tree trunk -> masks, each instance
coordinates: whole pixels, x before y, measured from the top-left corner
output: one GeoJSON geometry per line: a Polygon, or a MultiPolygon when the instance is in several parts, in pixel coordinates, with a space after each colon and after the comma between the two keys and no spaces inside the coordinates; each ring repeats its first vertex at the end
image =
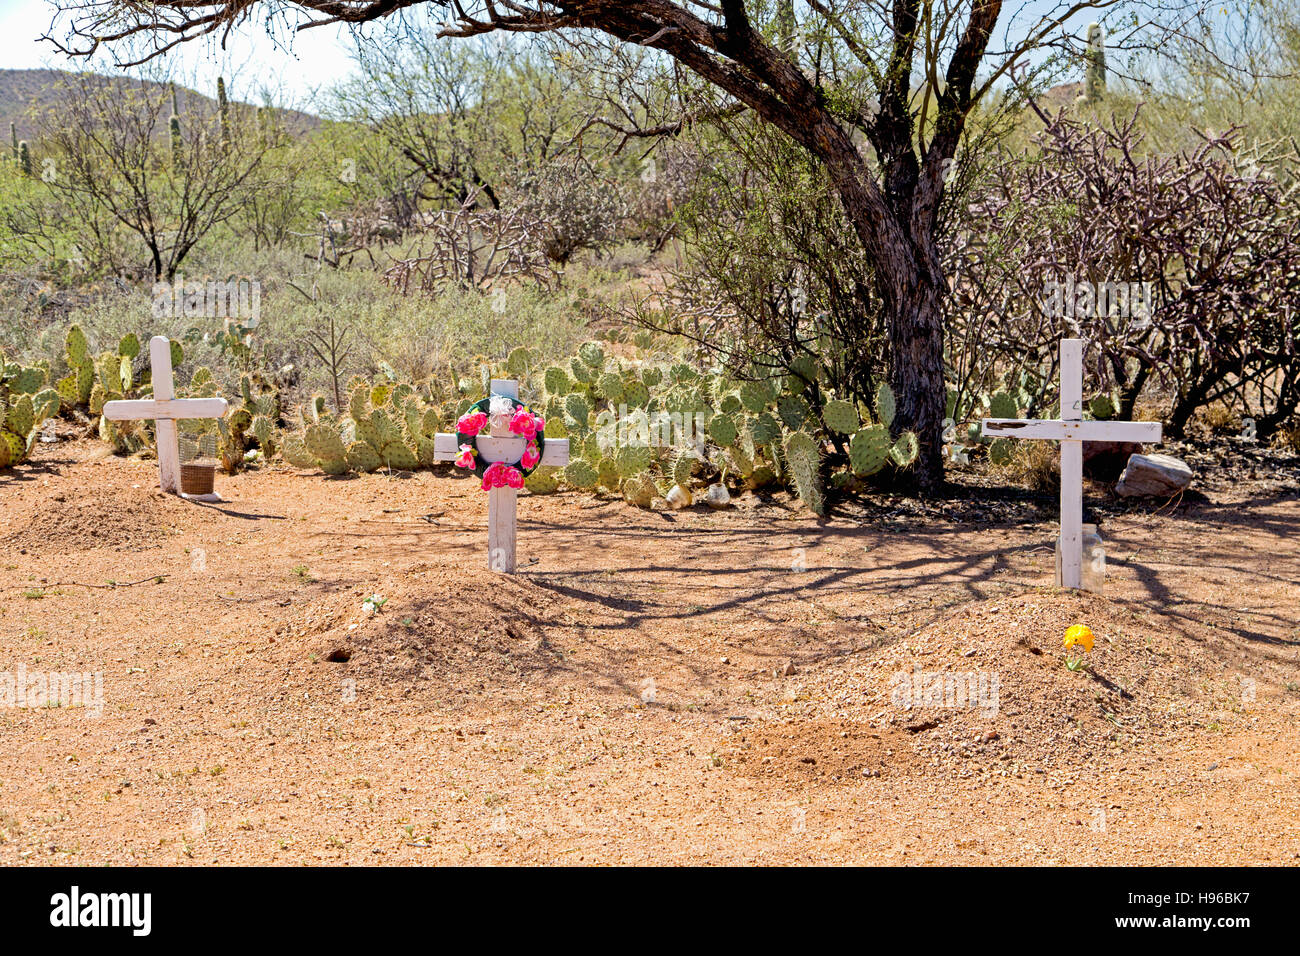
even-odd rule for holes
{"type": "Polygon", "coordinates": [[[914,430],[919,441],[919,456],[914,466],[920,491],[938,493],[943,486],[942,432],[946,401],[946,388],[943,371],[943,318],[940,286],[912,260],[897,264],[896,286],[903,286],[886,306],[890,341],[890,383],[898,402],[894,431],[914,430]]]}
{"type": "Polygon", "coordinates": [[[931,217],[915,215],[916,180],[904,175],[894,208],[871,202],[867,185],[872,173],[846,136],[825,133],[817,139],[818,155],[826,162],[844,209],[873,264],[884,308],[890,344],[889,380],[897,401],[893,432],[915,431],[920,447],[914,470],[920,491],[937,494],[943,487],[942,428],[946,404],[946,387],[943,374],[943,325],[942,300],[947,288],[931,217]]]}

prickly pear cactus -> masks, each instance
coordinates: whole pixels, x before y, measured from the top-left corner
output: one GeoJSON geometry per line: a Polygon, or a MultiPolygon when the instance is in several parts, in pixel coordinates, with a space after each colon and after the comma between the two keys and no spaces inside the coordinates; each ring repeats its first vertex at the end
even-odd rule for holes
{"type": "Polygon", "coordinates": [[[302,436],[296,435],[288,435],[283,439],[280,450],[281,456],[290,466],[301,469],[312,469],[320,467],[319,459],[308,451],[302,436]]]}
{"type": "Polygon", "coordinates": [[[870,476],[882,470],[890,459],[892,444],[888,429],[884,424],[877,424],[861,429],[854,434],[850,442],[849,449],[850,462],[853,472],[860,476],[870,476]]]}
{"type": "Polygon", "coordinates": [[[895,394],[890,386],[886,383],[882,383],[877,390],[876,403],[877,419],[887,428],[891,428],[896,414],[896,401],[895,394]]]}
{"type": "Polygon", "coordinates": [[[59,412],[61,400],[57,390],[46,387],[47,371],[39,366],[23,366],[8,362],[0,355],[0,468],[16,465],[28,457],[46,420],[59,412]]]}
{"type": "Polygon", "coordinates": [[[587,461],[581,458],[571,460],[563,470],[563,476],[566,483],[574,487],[586,490],[592,490],[596,488],[599,480],[598,470],[587,461]]]}
{"type": "Polygon", "coordinates": [[[657,490],[653,481],[645,475],[637,475],[623,480],[621,490],[625,500],[638,507],[647,508],[651,506],[657,490]]]}
{"type": "Polygon", "coordinates": [[[95,383],[96,368],[86,336],[79,326],[73,325],[69,330],[65,339],[65,358],[70,373],[56,383],[56,388],[60,396],[63,407],[70,408],[88,403],[95,383]]]}
{"type": "Polygon", "coordinates": [[[1113,418],[1117,411],[1116,403],[1110,395],[1100,394],[1090,400],[1088,407],[1090,413],[1096,420],[1105,420],[1113,418]]]}
{"type": "Polygon", "coordinates": [[[909,431],[902,434],[891,449],[890,456],[895,465],[899,467],[907,467],[915,462],[919,454],[919,442],[914,432],[909,431]]]}
{"type": "Polygon", "coordinates": [[[543,376],[545,389],[548,395],[560,397],[567,395],[573,384],[566,370],[555,365],[546,369],[543,376]]]}
{"type": "Polygon", "coordinates": [[[833,400],[826,403],[823,409],[823,419],[828,429],[838,433],[851,435],[858,430],[859,422],[859,416],[856,407],[850,402],[842,400],[833,400]]]}
{"type": "Polygon", "coordinates": [[[358,440],[353,442],[346,448],[346,459],[349,466],[354,470],[365,473],[377,471],[384,466],[384,460],[369,442],[358,440]]]}
{"type": "Polygon", "coordinates": [[[349,468],[346,451],[338,430],[327,425],[320,424],[313,426],[306,431],[303,440],[306,449],[324,473],[334,475],[346,473],[349,468]]]}
{"type": "Polygon", "coordinates": [[[1009,419],[1018,417],[1019,412],[1015,398],[1005,391],[1000,391],[993,394],[989,400],[989,413],[988,417],[1009,419]]]}
{"type": "Polygon", "coordinates": [[[825,509],[824,496],[819,472],[820,450],[815,439],[802,431],[791,431],[786,437],[783,448],[787,470],[795,490],[803,503],[816,514],[822,515],[825,509]]]}
{"type": "Polygon", "coordinates": [[[578,357],[587,368],[594,371],[598,371],[603,368],[605,357],[603,346],[595,341],[590,341],[581,345],[578,351],[578,357]]]}
{"type": "Polygon", "coordinates": [[[720,446],[725,448],[734,444],[739,436],[739,432],[735,422],[730,415],[718,413],[711,418],[707,427],[710,439],[720,446]]]}
{"type": "Polygon", "coordinates": [[[525,488],[530,492],[536,494],[547,494],[555,492],[559,485],[559,476],[556,469],[552,467],[543,467],[535,470],[525,478],[525,488]]]}
{"type": "Polygon", "coordinates": [[[1014,457],[1015,443],[1013,439],[1003,438],[997,438],[989,445],[988,452],[990,462],[1001,467],[1010,464],[1014,457]]]}

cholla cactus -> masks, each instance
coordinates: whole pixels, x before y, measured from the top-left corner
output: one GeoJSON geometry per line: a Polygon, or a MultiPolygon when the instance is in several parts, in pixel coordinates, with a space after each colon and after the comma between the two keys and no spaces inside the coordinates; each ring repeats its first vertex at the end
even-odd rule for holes
{"type": "Polygon", "coordinates": [[[23,173],[28,176],[32,176],[32,165],[29,147],[27,141],[23,140],[18,145],[18,159],[23,173]]]}

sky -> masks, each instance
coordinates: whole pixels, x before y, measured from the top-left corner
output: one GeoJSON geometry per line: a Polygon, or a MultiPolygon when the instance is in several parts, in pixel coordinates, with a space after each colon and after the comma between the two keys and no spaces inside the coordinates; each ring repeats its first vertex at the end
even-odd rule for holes
{"type": "MultiPolygon", "coordinates": [[[[224,52],[216,43],[201,41],[182,44],[167,54],[167,62],[185,85],[202,87],[224,74],[232,99],[260,102],[258,93],[263,84],[282,88],[290,101],[281,105],[306,106],[315,94],[351,74],[351,39],[346,27],[320,27],[287,37],[285,46],[277,46],[260,26],[249,25],[233,33],[224,52]],[[197,78],[197,83],[188,82],[185,77],[197,78]]],[[[56,8],[47,0],[0,0],[0,68],[23,69],[46,67],[61,69],[85,68],[83,64],[72,63],[50,44],[38,40],[49,28],[56,8]]]]}
{"type": "MultiPolygon", "coordinates": [[[[326,111],[317,95],[353,74],[352,37],[347,26],[326,26],[301,32],[279,31],[279,42],[269,37],[261,24],[255,20],[232,33],[223,52],[215,41],[207,39],[181,44],[166,54],[165,61],[179,83],[210,93],[217,75],[224,76],[232,99],[261,103],[264,88],[276,89],[275,103],[320,112],[326,111]]],[[[0,68],[22,69],[33,68],[85,69],[85,61],[72,62],[50,44],[38,41],[50,28],[56,6],[49,0],[0,0],[0,68]]],[[[1023,18],[1032,22],[1064,0],[1019,0],[1007,6],[1000,29],[1023,18]]],[[[1081,36],[1087,20],[1097,17],[1096,11],[1084,11],[1070,22],[1081,36]]],[[[91,67],[106,72],[114,71],[102,62],[91,67]]]]}

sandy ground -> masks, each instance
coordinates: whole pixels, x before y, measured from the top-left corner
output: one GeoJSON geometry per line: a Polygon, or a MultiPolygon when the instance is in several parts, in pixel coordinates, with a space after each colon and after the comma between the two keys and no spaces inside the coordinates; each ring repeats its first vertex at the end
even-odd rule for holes
{"type": "Polygon", "coordinates": [[[102,673],[101,705],[0,706],[0,864],[719,863],[1290,863],[1300,861],[1296,746],[1300,698],[1300,499],[1228,486],[1198,501],[1109,515],[1102,524],[1111,564],[1104,598],[1051,589],[1051,524],[811,517],[786,503],[744,496],[731,511],[644,512],[585,493],[520,498],[522,573],[507,579],[485,571],[485,499],[470,481],[432,474],[331,479],[269,469],[217,481],[226,504],[199,505],[154,493],[155,464],[107,457],[100,445],[60,442],[0,481],[0,674],[102,673]],[[976,707],[899,699],[933,675],[984,683],[976,707]],[[1060,637],[1072,623],[1088,623],[1098,635],[1088,670],[1067,670],[1060,637]],[[388,598],[379,614],[366,618],[360,605],[373,592],[388,598]]]}

